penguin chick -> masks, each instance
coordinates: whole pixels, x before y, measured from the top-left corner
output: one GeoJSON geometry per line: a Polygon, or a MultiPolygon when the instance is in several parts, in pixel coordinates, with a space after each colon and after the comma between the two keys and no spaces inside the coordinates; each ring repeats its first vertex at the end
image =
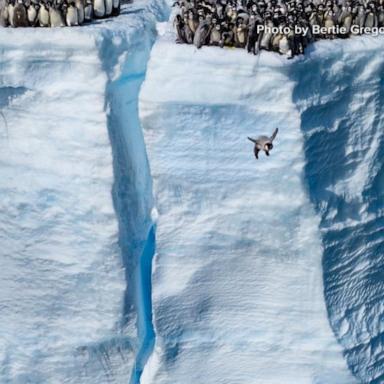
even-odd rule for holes
{"type": "Polygon", "coordinates": [[[264,136],[260,136],[256,139],[255,139],[248,137],[249,140],[255,144],[254,147],[254,154],[256,158],[257,159],[258,159],[258,155],[261,150],[263,150],[266,154],[268,157],[270,151],[273,147],[272,143],[276,136],[278,132],[278,128],[276,128],[271,137],[264,136]]]}
{"type": "Polygon", "coordinates": [[[28,27],[29,25],[28,20],[26,7],[24,5],[22,0],[18,0],[18,1],[14,8],[13,19],[13,23],[15,27],[28,27]]]}

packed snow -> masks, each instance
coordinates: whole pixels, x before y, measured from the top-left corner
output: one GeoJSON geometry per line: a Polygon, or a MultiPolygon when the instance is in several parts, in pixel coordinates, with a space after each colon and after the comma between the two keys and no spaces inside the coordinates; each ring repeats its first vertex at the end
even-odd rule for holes
{"type": "Polygon", "coordinates": [[[332,51],[325,45],[321,45],[304,61],[295,67],[297,83],[294,97],[301,113],[301,127],[305,137],[305,152],[307,161],[305,172],[311,199],[321,218],[320,226],[322,234],[324,250],[323,260],[325,297],[331,324],[334,331],[341,343],[350,368],[362,383],[378,384],[384,382],[383,348],[384,314],[383,298],[384,294],[383,264],[384,250],[384,162],[383,108],[384,62],[382,56],[384,38],[353,39],[347,44],[334,42],[332,51]],[[310,71],[315,72],[319,77],[311,76],[310,71]]]}
{"type": "Polygon", "coordinates": [[[167,19],[168,6],[160,0],[138,1],[124,7],[121,17],[82,28],[39,30],[0,30],[0,106],[7,123],[0,117],[1,270],[0,275],[0,382],[18,384],[30,383],[231,384],[352,384],[356,382],[383,383],[383,282],[381,269],[383,249],[383,142],[382,127],[384,39],[367,37],[316,43],[305,56],[291,60],[265,52],[255,58],[241,50],[175,45],[171,23],[159,23],[157,43],[155,21],[167,19]],[[261,154],[257,162],[247,137],[271,133],[277,125],[280,130],[270,157],[261,154]],[[140,121],[138,109],[139,91],[146,76],[140,95],[140,121]]]}
{"type": "Polygon", "coordinates": [[[158,212],[156,253],[153,280],[153,308],[155,329],[157,337],[155,350],[144,372],[142,383],[277,383],[355,383],[342,356],[342,351],[329,326],[323,293],[322,270],[322,248],[318,217],[312,207],[304,180],[305,155],[300,113],[293,99],[297,84],[291,73],[293,64],[272,54],[253,57],[241,51],[212,48],[197,50],[187,46],[176,46],[167,26],[160,25],[163,34],[153,48],[147,74],[140,97],[140,110],[154,184],[155,199],[158,212]],[[254,160],[252,145],[246,137],[272,133],[275,127],[281,128],[269,159],[261,153],[259,161],[254,160]],[[168,75],[168,81],[157,87],[168,75]]]}
{"type": "Polygon", "coordinates": [[[146,247],[147,239],[151,232],[152,190],[142,134],[137,118],[138,92],[145,73],[148,56],[156,35],[155,22],[165,16],[166,7],[160,2],[135,1],[133,5],[125,6],[119,18],[85,27],[66,29],[0,29],[0,106],[6,122],[1,118],[0,181],[1,264],[0,281],[0,341],[0,383],[107,383],[113,378],[122,383],[138,376],[137,367],[145,362],[146,334],[142,329],[148,310],[141,304],[151,292],[142,290],[150,268],[141,263],[146,247]]]}

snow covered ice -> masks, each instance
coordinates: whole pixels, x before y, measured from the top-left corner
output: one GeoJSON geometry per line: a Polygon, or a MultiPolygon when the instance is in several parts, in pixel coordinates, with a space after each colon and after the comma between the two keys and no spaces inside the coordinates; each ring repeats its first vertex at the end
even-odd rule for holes
{"type": "Polygon", "coordinates": [[[0,29],[0,106],[8,122],[8,134],[0,121],[0,222],[1,258],[0,281],[0,383],[257,384],[343,384],[384,382],[383,347],[383,281],[381,268],[383,257],[383,139],[382,128],[384,39],[368,37],[316,43],[305,56],[289,62],[279,56],[264,52],[257,58],[238,50],[175,45],[170,23],[156,23],[167,18],[168,5],[154,1],[137,1],[124,7],[121,17],[86,27],[56,30],[0,29]],[[276,126],[280,128],[271,156],[255,160],[248,136],[271,134],[276,126]]]}
{"type": "Polygon", "coordinates": [[[0,82],[1,107],[8,123],[8,140],[2,124],[0,158],[0,220],[1,226],[0,339],[0,383],[106,383],[113,379],[126,384],[136,373],[145,335],[137,325],[146,314],[137,300],[140,294],[139,264],[151,227],[152,191],[142,134],[137,121],[137,94],[145,73],[147,59],[156,34],[155,21],[164,17],[161,3],[137,1],[123,9],[121,16],[112,22],[100,22],[88,27],[65,29],[1,29],[0,82]]]}

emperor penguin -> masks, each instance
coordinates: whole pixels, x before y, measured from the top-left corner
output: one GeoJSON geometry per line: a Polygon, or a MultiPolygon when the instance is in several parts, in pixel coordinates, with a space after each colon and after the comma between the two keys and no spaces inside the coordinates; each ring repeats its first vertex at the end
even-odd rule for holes
{"type": "Polygon", "coordinates": [[[235,43],[236,47],[241,48],[245,48],[248,38],[248,28],[244,23],[240,22],[237,26],[235,30],[235,43]]]}
{"type": "Polygon", "coordinates": [[[197,29],[199,25],[199,21],[196,17],[193,11],[191,9],[188,14],[188,24],[190,28],[193,33],[194,34],[195,34],[197,29]]]}
{"type": "Polygon", "coordinates": [[[194,35],[192,31],[189,26],[188,21],[188,17],[186,14],[184,17],[184,33],[187,44],[193,44],[193,41],[194,35]]]}
{"type": "Polygon", "coordinates": [[[265,136],[260,136],[256,139],[255,139],[248,137],[249,140],[255,144],[254,147],[254,154],[256,158],[257,159],[258,159],[258,155],[261,150],[263,150],[266,154],[268,157],[270,151],[273,147],[273,142],[278,132],[278,128],[276,128],[271,137],[265,136]]]}
{"type": "Polygon", "coordinates": [[[28,7],[27,9],[27,13],[29,24],[34,27],[38,26],[39,21],[38,18],[39,9],[39,5],[31,2],[28,7]]]}
{"type": "Polygon", "coordinates": [[[3,27],[8,27],[9,23],[9,18],[8,5],[9,5],[7,0],[0,0],[0,26],[3,27]]]}
{"type": "Polygon", "coordinates": [[[330,39],[333,39],[334,37],[333,29],[335,26],[335,20],[334,13],[332,9],[329,9],[325,12],[324,17],[324,27],[325,27],[327,32],[326,37],[330,39]]]}
{"type": "Polygon", "coordinates": [[[221,25],[219,24],[215,24],[212,29],[210,34],[209,45],[217,46],[221,46],[223,45],[222,42],[221,29],[221,25]]]}
{"type": "Polygon", "coordinates": [[[85,22],[89,22],[92,21],[93,17],[93,4],[92,0],[86,0],[85,5],[84,12],[84,16],[85,22]]]}
{"type": "Polygon", "coordinates": [[[121,6],[121,1],[119,0],[112,0],[113,9],[112,10],[112,15],[114,16],[118,16],[120,14],[121,6]]]}
{"type": "Polygon", "coordinates": [[[370,2],[368,10],[366,11],[366,15],[365,20],[364,27],[369,28],[377,27],[378,23],[378,19],[377,19],[375,6],[372,2],[371,4],[370,2]]]}
{"type": "Polygon", "coordinates": [[[357,14],[354,21],[354,24],[360,26],[358,27],[363,28],[365,24],[365,19],[366,15],[365,13],[365,9],[361,4],[358,8],[357,14]]]}
{"type": "Polygon", "coordinates": [[[27,27],[29,26],[26,8],[23,3],[23,0],[18,0],[17,3],[14,8],[13,19],[14,28],[15,27],[27,27]]]}
{"type": "Polygon", "coordinates": [[[258,53],[256,49],[256,45],[258,38],[257,26],[259,25],[258,21],[255,14],[251,14],[248,28],[248,32],[247,49],[248,53],[251,53],[255,55],[258,53]]]}
{"type": "Polygon", "coordinates": [[[278,50],[280,54],[286,55],[288,59],[294,58],[293,57],[293,52],[290,40],[287,34],[284,33],[280,39],[279,41],[278,50]]]}
{"type": "Polygon", "coordinates": [[[199,26],[196,31],[193,42],[195,46],[199,49],[205,44],[206,44],[207,38],[209,37],[211,29],[211,24],[209,20],[204,20],[204,18],[201,18],[200,21],[199,26]]]}
{"type": "Polygon", "coordinates": [[[75,5],[77,9],[78,13],[78,21],[79,25],[83,24],[85,19],[84,1],[85,0],[75,0],[75,5]]]}
{"type": "Polygon", "coordinates": [[[105,0],[105,16],[107,17],[112,15],[113,7],[113,0],[105,0]]]}
{"type": "Polygon", "coordinates": [[[9,24],[11,27],[15,27],[14,20],[14,14],[15,4],[14,0],[10,0],[8,3],[8,18],[9,24]]]}
{"type": "Polygon", "coordinates": [[[105,17],[106,9],[104,0],[94,0],[93,7],[94,12],[94,16],[97,18],[101,18],[105,17]]]}
{"type": "Polygon", "coordinates": [[[78,15],[78,11],[75,5],[75,1],[71,1],[68,6],[66,14],[66,22],[67,26],[71,27],[72,26],[78,26],[79,24],[78,15]]]}
{"type": "Polygon", "coordinates": [[[279,48],[280,40],[282,39],[283,35],[283,33],[279,33],[279,32],[272,37],[271,42],[271,49],[274,51],[278,52],[280,51],[279,48]]]}
{"type": "Polygon", "coordinates": [[[265,22],[265,27],[264,31],[261,32],[259,36],[260,42],[260,47],[266,50],[269,50],[272,37],[273,36],[272,29],[274,25],[270,17],[268,16],[267,15],[265,22]]]}
{"type": "Polygon", "coordinates": [[[182,44],[187,43],[185,35],[184,25],[184,21],[182,19],[181,15],[176,15],[175,19],[174,20],[174,28],[175,26],[177,36],[176,43],[182,44]]]}
{"type": "Polygon", "coordinates": [[[64,19],[62,12],[60,8],[57,4],[49,4],[49,14],[50,26],[55,28],[59,27],[63,27],[66,25],[64,19]]]}
{"type": "Polygon", "coordinates": [[[40,27],[49,27],[50,23],[49,12],[49,10],[46,3],[45,2],[41,0],[39,4],[38,19],[40,27]]]}
{"type": "Polygon", "coordinates": [[[378,15],[378,25],[379,27],[383,27],[384,25],[384,7],[381,5],[379,5],[377,9],[378,15]]]}
{"type": "Polygon", "coordinates": [[[343,36],[341,37],[348,37],[350,33],[353,19],[351,8],[350,6],[344,6],[343,5],[341,14],[339,18],[339,24],[345,29],[345,33],[341,35],[343,36]]]}

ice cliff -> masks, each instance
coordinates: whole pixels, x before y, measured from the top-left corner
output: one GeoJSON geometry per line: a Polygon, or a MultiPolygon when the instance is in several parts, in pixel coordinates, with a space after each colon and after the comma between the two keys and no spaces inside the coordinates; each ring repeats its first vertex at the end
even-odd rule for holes
{"type": "Polygon", "coordinates": [[[0,29],[0,105],[8,126],[1,118],[0,163],[0,224],[1,261],[0,284],[0,383],[107,383],[114,380],[120,383],[137,382],[154,337],[145,325],[150,317],[150,291],[151,261],[153,254],[152,189],[142,133],[138,120],[137,103],[140,85],[144,78],[148,56],[156,35],[155,22],[166,17],[167,7],[160,1],[137,1],[132,5],[125,6],[119,18],[78,28],[64,29],[0,29]]]}
{"type": "Polygon", "coordinates": [[[265,51],[260,57],[248,56],[245,51],[175,45],[169,24],[158,24],[160,34],[155,44],[157,21],[166,19],[168,7],[160,1],[139,1],[124,7],[121,17],[85,27],[57,30],[0,30],[0,105],[8,126],[0,119],[0,240],[1,244],[0,297],[0,383],[23,383],[264,384],[351,384],[357,382],[376,384],[384,382],[383,295],[383,140],[382,127],[384,39],[368,37],[316,43],[305,56],[290,61],[265,51]],[[271,132],[277,126],[281,129],[270,157],[255,161],[247,136],[271,132]]]}
{"type": "Polygon", "coordinates": [[[317,43],[306,55],[289,62],[275,54],[265,53],[256,58],[245,55],[242,51],[205,48],[199,51],[187,46],[174,46],[168,26],[161,26],[162,36],[153,47],[147,75],[141,94],[141,115],[154,184],[155,201],[159,212],[153,280],[153,307],[156,342],[155,349],[143,375],[143,383],[314,383],[382,383],[384,370],[382,359],[383,276],[381,271],[383,248],[383,173],[381,109],[383,104],[383,39],[365,38],[317,43]],[[272,132],[276,125],[281,129],[271,157],[254,161],[251,145],[245,137],[272,132]],[[168,81],[157,88],[165,77],[168,81]]]}

